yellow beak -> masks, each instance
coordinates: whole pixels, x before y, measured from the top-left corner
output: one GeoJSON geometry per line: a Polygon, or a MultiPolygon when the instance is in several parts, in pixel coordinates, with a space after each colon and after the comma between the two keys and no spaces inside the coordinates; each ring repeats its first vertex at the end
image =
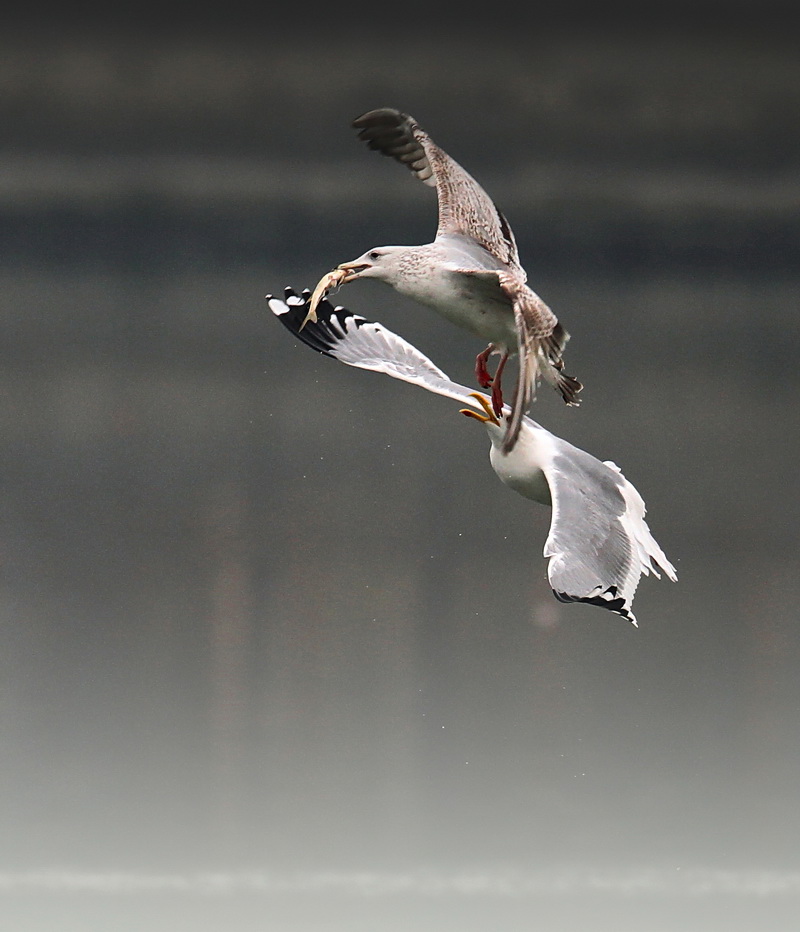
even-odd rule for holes
{"type": "Polygon", "coordinates": [[[369,266],[363,263],[347,262],[337,266],[337,272],[342,271],[346,273],[340,280],[341,283],[346,283],[357,277],[358,273],[369,266]]]}
{"type": "Polygon", "coordinates": [[[475,392],[471,392],[470,397],[474,398],[481,406],[486,413],[482,414],[473,409],[469,408],[460,409],[459,413],[484,423],[488,422],[500,427],[500,422],[494,412],[488,398],[482,394],[475,392]]]}

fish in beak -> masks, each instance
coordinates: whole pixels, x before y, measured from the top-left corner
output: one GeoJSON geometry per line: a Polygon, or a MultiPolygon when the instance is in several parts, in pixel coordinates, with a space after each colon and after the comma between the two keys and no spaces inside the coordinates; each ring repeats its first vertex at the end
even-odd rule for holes
{"type": "Polygon", "coordinates": [[[300,328],[301,331],[309,321],[317,322],[316,308],[330,290],[355,279],[361,271],[369,267],[368,263],[358,262],[348,262],[341,264],[335,269],[325,274],[320,280],[312,293],[307,314],[300,328]]]}

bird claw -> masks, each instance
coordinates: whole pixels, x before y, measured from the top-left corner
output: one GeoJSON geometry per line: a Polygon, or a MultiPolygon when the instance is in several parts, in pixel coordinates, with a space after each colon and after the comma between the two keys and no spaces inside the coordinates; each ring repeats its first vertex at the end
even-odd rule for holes
{"type": "Polygon", "coordinates": [[[488,359],[493,349],[491,344],[487,349],[477,355],[475,362],[475,375],[479,385],[484,389],[492,386],[494,380],[486,365],[488,359]]]}

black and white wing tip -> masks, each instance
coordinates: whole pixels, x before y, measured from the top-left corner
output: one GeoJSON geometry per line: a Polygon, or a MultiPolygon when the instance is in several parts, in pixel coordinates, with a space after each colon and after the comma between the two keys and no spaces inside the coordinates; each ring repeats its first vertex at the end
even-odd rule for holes
{"type": "Polygon", "coordinates": [[[293,289],[287,288],[283,300],[268,294],[267,299],[271,311],[300,340],[314,350],[353,367],[379,372],[465,404],[478,410],[482,410],[467,387],[454,382],[418,349],[396,334],[376,322],[370,321],[340,306],[335,307],[325,298],[316,307],[317,320],[306,320],[311,294],[307,288],[299,296],[293,289]]]}
{"type": "Polygon", "coordinates": [[[308,321],[304,326],[311,295],[310,289],[304,289],[299,296],[292,288],[286,287],[283,300],[270,294],[266,298],[271,311],[289,331],[309,347],[322,354],[337,358],[336,348],[346,337],[349,325],[358,328],[368,321],[340,307],[335,307],[326,298],[321,301],[317,310],[318,321],[308,321]]]}
{"type": "Polygon", "coordinates": [[[613,585],[605,589],[601,585],[585,596],[577,596],[555,590],[552,590],[557,600],[563,603],[581,602],[604,608],[619,615],[628,621],[634,626],[638,628],[638,623],[630,608],[630,604],[623,596],[619,595],[617,586],[613,585]]]}

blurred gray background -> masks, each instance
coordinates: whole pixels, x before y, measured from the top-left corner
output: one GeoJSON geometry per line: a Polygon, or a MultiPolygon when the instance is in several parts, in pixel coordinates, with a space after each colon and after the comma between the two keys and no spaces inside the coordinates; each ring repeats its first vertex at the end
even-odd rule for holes
{"type": "MultiPolygon", "coordinates": [[[[335,9],[260,25],[237,15],[118,21],[104,29],[75,21],[18,24],[0,37],[0,554],[0,930],[10,930],[583,930],[794,929],[800,912],[798,688],[798,255],[800,59],[768,5],[744,19],[741,6],[706,4],[704,25],[677,6],[659,27],[530,16],[448,30],[443,19],[379,23],[335,9]],[[679,584],[643,578],[635,604],[640,629],[594,607],[558,604],[550,594],[542,552],[550,513],[504,489],[489,467],[487,435],[446,400],[318,356],[295,342],[266,310],[265,293],[312,286],[325,271],[377,244],[428,242],[436,227],[434,193],[357,141],[349,121],[377,105],[406,109],[491,192],[512,223],[530,281],[572,333],[567,367],[587,385],[578,411],[543,389],[533,415],[555,433],[621,467],[646,500],[651,529],[679,570],[679,584]]],[[[457,380],[471,382],[476,340],[376,283],[347,286],[336,299],[407,336],[457,380]]]]}

